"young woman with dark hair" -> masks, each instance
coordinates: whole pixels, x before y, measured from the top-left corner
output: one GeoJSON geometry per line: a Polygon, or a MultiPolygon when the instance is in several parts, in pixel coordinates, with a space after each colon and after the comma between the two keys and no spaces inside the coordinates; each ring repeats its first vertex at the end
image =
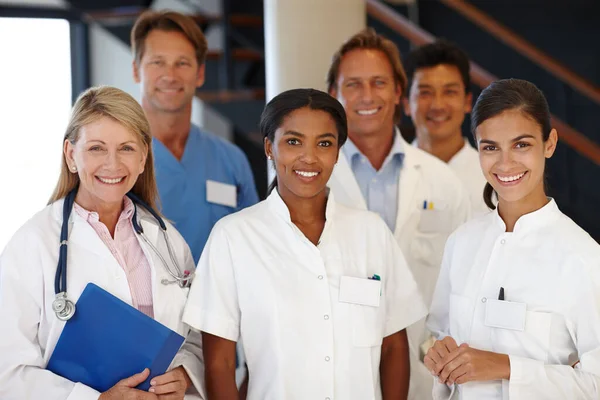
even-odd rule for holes
{"type": "Polygon", "coordinates": [[[481,93],[472,113],[472,128],[479,147],[481,168],[488,182],[485,191],[485,201],[494,212],[469,222],[452,234],[446,245],[442,267],[427,323],[438,339],[425,357],[425,364],[437,379],[433,399],[600,399],[600,246],[585,232],[559,210],[554,200],[547,197],[544,186],[545,160],[553,155],[557,144],[557,131],[552,129],[548,105],[541,91],[530,82],[510,78],[493,83],[481,93]]]}
{"type": "Polygon", "coordinates": [[[409,379],[408,343],[405,328],[425,316],[426,310],[415,283],[402,254],[386,224],[377,215],[367,211],[350,209],[336,203],[326,186],[338,157],[338,150],[347,138],[346,117],[343,107],[328,94],[312,89],[297,89],[280,94],[267,104],[259,125],[264,136],[265,152],[276,170],[276,185],[265,201],[219,221],[213,230],[198,265],[196,283],[191,290],[184,318],[187,323],[203,332],[203,345],[208,399],[237,399],[235,380],[235,344],[239,339],[243,342],[249,373],[248,399],[406,399],[409,379]]]}

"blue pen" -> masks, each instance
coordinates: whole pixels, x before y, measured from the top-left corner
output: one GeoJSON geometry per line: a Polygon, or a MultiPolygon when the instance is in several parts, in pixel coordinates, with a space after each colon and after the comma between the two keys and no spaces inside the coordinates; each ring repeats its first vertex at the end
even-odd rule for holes
{"type": "Polygon", "coordinates": [[[427,208],[427,202],[428,201],[424,200],[423,205],[423,209],[426,210],[427,208]]]}

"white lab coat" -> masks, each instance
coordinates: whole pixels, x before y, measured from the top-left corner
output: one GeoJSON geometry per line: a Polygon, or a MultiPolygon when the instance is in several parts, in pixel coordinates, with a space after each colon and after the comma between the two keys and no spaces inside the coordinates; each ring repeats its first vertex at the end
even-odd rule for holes
{"type": "MultiPolygon", "coordinates": [[[[426,305],[430,304],[440,268],[445,242],[449,235],[470,217],[470,203],[466,192],[461,182],[445,163],[427,153],[404,142],[403,146],[405,153],[399,178],[398,191],[398,206],[396,224],[394,235],[405,256],[425,301],[426,305]],[[435,209],[423,209],[424,201],[435,204],[435,209]]],[[[408,328],[409,342],[411,349],[411,384],[410,399],[421,400],[430,398],[432,386],[431,375],[420,360],[420,345],[431,337],[425,326],[425,321],[423,320],[408,328]]],[[[338,162],[328,184],[337,201],[351,207],[366,209],[367,205],[349,164],[341,153],[338,162]]]]}
{"type": "MultiPolygon", "coordinates": [[[[553,200],[544,207],[519,219],[513,232],[505,232],[505,225],[496,211],[467,223],[451,236],[446,247],[443,264],[427,324],[439,339],[451,335],[458,344],[466,343],[475,348],[510,355],[510,380],[466,383],[455,387],[455,398],[464,400],[600,399],[600,246],[585,232],[561,212],[553,200]],[[523,330],[490,327],[485,318],[490,299],[498,299],[500,287],[504,288],[505,301],[526,304],[523,330]],[[579,364],[572,366],[579,359],[579,364]]],[[[434,399],[449,399],[450,391],[446,385],[436,383],[434,399]]],[[[518,312],[508,313],[515,319],[518,312]]]]}
{"type": "Polygon", "coordinates": [[[409,269],[399,248],[384,222],[374,213],[348,208],[336,203],[330,194],[326,210],[326,223],[318,246],[313,245],[291,221],[288,209],[275,189],[266,201],[221,219],[214,227],[197,267],[197,278],[192,286],[184,315],[184,321],[197,329],[234,341],[242,339],[249,370],[248,400],[315,399],[368,400],[381,399],[379,369],[382,339],[425,317],[427,311],[409,269]],[[341,283],[349,277],[354,277],[355,291],[341,283]],[[375,298],[379,304],[365,305],[357,303],[375,298]],[[374,280],[368,278],[379,274],[381,286],[374,280]]]}
{"type": "MultiPolygon", "coordinates": [[[[54,282],[58,259],[63,200],[59,200],[43,209],[17,231],[0,256],[0,318],[2,325],[0,332],[0,398],[4,400],[77,400],[98,399],[99,393],[87,386],[69,381],[45,369],[63,329],[65,322],[58,320],[52,309],[52,303],[55,297],[54,282]]],[[[89,223],[73,211],[69,220],[68,271],[67,290],[69,299],[76,302],[86,285],[91,281],[131,305],[132,300],[125,272],[89,223]]],[[[203,370],[200,335],[193,332],[180,320],[189,289],[181,289],[177,284],[165,285],[160,283],[163,278],[171,279],[160,260],[144,241],[138,237],[152,271],[154,316],[156,320],[187,338],[171,366],[183,365],[196,387],[202,392],[203,370]]],[[[138,207],[138,216],[147,237],[170,262],[165,242],[156,222],[142,207],[138,207]]],[[[180,266],[188,270],[194,270],[194,263],[189,248],[179,233],[168,223],[167,230],[180,266]]],[[[189,395],[188,399],[204,397],[199,395],[189,395]]]]}

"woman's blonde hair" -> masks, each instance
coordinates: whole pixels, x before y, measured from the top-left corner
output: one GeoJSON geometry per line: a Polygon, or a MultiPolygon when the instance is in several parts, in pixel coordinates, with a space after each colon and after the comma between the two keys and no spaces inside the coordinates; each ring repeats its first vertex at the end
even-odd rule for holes
{"type": "MultiPolygon", "coordinates": [[[[78,141],[81,128],[104,117],[108,117],[119,123],[137,136],[147,152],[144,170],[140,175],[131,191],[148,205],[155,209],[158,196],[158,192],[154,175],[152,145],[152,139],[149,123],[141,107],[133,97],[121,90],[110,86],[91,87],[81,94],[73,107],[63,142],[67,140],[73,145],[78,141]]],[[[49,204],[65,197],[71,191],[77,187],[80,181],[78,174],[70,171],[67,164],[64,152],[63,151],[60,175],[53,193],[50,199],[49,204]]]]}

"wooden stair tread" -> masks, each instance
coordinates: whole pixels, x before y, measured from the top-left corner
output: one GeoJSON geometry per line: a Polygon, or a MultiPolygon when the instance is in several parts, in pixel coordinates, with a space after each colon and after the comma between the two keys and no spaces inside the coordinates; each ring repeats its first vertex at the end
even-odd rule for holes
{"type": "MultiPolygon", "coordinates": [[[[95,21],[109,24],[124,23],[133,23],[142,13],[148,9],[141,7],[125,7],[105,10],[91,11],[86,12],[87,17],[95,21]]],[[[263,27],[263,17],[250,14],[232,14],[230,17],[230,25],[240,27],[263,27]]],[[[189,15],[199,24],[205,24],[218,23],[222,21],[222,17],[218,15],[200,14],[189,15]]]]}
{"type": "MultiPolygon", "coordinates": [[[[232,59],[240,61],[259,61],[263,60],[263,55],[259,52],[251,49],[239,48],[235,48],[231,50],[232,59]]],[[[223,50],[209,50],[207,54],[207,60],[218,60],[222,58],[223,54],[223,50]]]]}
{"type": "Polygon", "coordinates": [[[198,98],[206,102],[219,103],[223,103],[237,101],[260,100],[264,100],[265,96],[265,88],[255,88],[253,89],[223,90],[209,91],[197,90],[196,95],[198,98]]]}

